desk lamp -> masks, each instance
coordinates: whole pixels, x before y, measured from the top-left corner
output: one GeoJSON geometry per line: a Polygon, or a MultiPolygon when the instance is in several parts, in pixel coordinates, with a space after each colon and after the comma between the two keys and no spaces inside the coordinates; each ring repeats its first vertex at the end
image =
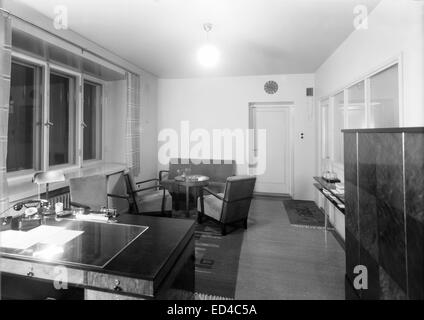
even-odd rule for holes
{"type": "Polygon", "coordinates": [[[37,190],[40,190],[40,185],[45,184],[46,186],[46,200],[49,201],[49,185],[50,183],[61,182],[65,181],[65,177],[62,171],[47,171],[45,172],[41,172],[34,174],[33,181],[33,183],[37,184],[39,189],[37,190]]]}

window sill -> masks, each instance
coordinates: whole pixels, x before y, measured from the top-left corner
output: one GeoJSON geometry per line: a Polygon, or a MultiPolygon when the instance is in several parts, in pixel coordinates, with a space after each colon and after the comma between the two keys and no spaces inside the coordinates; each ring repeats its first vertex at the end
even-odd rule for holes
{"type": "MultiPolygon", "coordinates": [[[[81,168],[73,166],[62,169],[65,175],[66,181],[61,183],[54,183],[49,186],[49,190],[54,190],[69,186],[69,179],[100,174],[108,175],[127,170],[126,165],[121,163],[108,163],[100,161],[94,161],[89,163],[84,163],[83,167],[81,168]]],[[[38,186],[32,183],[33,174],[27,174],[21,176],[8,178],[8,187],[9,201],[12,203],[28,198],[32,198],[38,195],[38,186]]],[[[45,186],[40,186],[40,193],[45,193],[45,186]]]]}

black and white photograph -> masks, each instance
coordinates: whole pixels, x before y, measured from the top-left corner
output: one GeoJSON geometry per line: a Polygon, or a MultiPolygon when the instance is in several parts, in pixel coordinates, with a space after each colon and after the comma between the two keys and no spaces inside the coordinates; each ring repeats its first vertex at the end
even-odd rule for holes
{"type": "MultiPolygon", "coordinates": [[[[229,316],[268,319],[270,310],[283,301],[424,300],[424,0],[0,0],[0,301],[0,310],[6,301],[51,300],[137,300],[135,308],[148,308],[169,319],[187,319],[229,316]]],[[[309,310],[321,313],[332,308],[316,305],[309,310]]]]}

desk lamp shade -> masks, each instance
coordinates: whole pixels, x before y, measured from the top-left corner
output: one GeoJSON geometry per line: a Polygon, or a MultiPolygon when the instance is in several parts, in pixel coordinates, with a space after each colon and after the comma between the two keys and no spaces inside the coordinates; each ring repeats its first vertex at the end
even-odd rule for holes
{"type": "Polygon", "coordinates": [[[50,183],[61,182],[65,181],[65,177],[62,171],[48,171],[44,172],[40,172],[35,174],[33,178],[33,182],[38,185],[38,192],[40,196],[40,185],[45,184],[46,184],[46,200],[50,200],[48,199],[49,185],[50,183]]]}

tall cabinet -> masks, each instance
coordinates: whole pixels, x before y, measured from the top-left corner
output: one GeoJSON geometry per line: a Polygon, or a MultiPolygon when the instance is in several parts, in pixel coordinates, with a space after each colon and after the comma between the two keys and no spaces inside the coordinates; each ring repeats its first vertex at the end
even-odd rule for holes
{"type": "Polygon", "coordinates": [[[346,299],[424,299],[424,128],[392,128],[383,129],[344,130],[345,199],[346,203],[346,299]],[[368,274],[368,288],[357,290],[354,285],[356,276],[363,274],[360,268],[354,272],[356,266],[365,266],[368,274]]]}

